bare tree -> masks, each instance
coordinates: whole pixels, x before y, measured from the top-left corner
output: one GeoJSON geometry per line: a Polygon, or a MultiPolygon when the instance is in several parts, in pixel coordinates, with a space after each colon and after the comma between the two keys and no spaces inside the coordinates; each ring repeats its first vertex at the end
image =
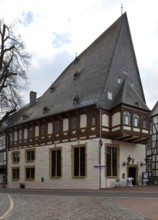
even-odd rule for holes
{"type": "Polygon", "coordinates": [[[13,113],[20,107],[21,107],[22,101],[22,97],[20,96],[20,92],[21,90],[26,88],[27,82],[27,76],[26,72],[27,68],[30,63],[30,57],[28,53],[26,52],[24,44],[22,39],[21,36],[16,36],[15,34],[14,25],[7,26],[1,19],[0,22],[0,122],[3,122],[9,115],[13,113]]]}

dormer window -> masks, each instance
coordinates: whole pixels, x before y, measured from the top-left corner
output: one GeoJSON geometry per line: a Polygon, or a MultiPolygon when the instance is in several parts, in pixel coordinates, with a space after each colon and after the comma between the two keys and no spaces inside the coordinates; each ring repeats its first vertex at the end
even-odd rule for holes
{"type": "Polygon", "coordinates": [[[24,114],[23,116],[23,120],[26,120],[28,117],[28,115],[24,114]]]}
{"type": "Polygon", "coordinates": [[[139,103],[137,102],[135,102],[135,104],[138,108],[139,107],[139,103]]]}
{"type": "Polygon", "coordinates": [[[55,86],[52,85],[50,88],[50,92],[53,92],[55,90],[55,86]]]}
{"type": "Polygon", "coordinates": [[[79,100],[79,96],[75,96],[73,100],[73,104],[79,104],[80,98],[79,100]]]}
{"type": "Polygon", "coordinates": [[[112,100],[112,92],[108,92],[107,96],[108,94],[108,100],[112,100]]]}
{"type": "Polygon", "coordinates": [[[74,75],[74,80],[77,80],[80,76],[80,75],[79,71],[76,71],[74,75]]]}
{"type": "Polygon", "coordinates": [[[44,106],[43,110],[43,114],[45,114],[49,112],[49,110],[48,106],[44,106]]]}
{"type": "Polygon", "coordinates": [[[120,77],[117,79],[118,84],[122,83],[120,82],[122,81],[120,77]]]}

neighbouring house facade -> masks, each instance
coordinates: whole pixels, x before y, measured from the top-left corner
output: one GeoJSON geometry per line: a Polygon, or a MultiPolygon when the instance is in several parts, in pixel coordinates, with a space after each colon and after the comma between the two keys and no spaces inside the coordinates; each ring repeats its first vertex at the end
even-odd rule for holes
{"type": "MultiPolygon", "coordinates": [[[[3,123],[0,128],[0,183],[4,183],[3,182],[6,184],[7,180],[7,143],[5,131],[5,127],[6,127],[5,123],[3,123]]],[[[0,185],[1,187],[1,184],[0,185]]]]}
{"type": "Polygon", "coordinates": [[[151,115],[151,123],[150,138],[147,144],[146,149],[146,160],[144,164],[146,165],[147,171],[149,174],[149,178],[150,184],[154,184],[157,185],[158,183],[158,102],[157,102],[152,110],[151,115]]]}
{"type": "Polygon", "coordinates": [[[145,144],[149,138],[150,112],[146,104],[134,50],[130,32],[126,13],[125,13],[117,20],[67,67],[57,79],[40,98],[37,99],[35,91],[30,93],[30,103],[18,112],[11,116],[8,121],[8,126],[6,130],[6,135],[8,138],[8,187],[13,188],[84,189],[97,189],[115,186],[116,179],[119,179],[120,185],[125,186],[127,181],[127,177],[131,177],[134,179],[133,184],[141,184],[141,177],[145,167],[140,165],[145,157],[145,144]]]}

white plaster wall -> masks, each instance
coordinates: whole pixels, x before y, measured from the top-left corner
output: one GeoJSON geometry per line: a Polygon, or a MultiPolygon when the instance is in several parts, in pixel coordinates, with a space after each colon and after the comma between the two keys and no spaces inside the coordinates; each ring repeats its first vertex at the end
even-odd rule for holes
{"type": "MultiPolygon", "coordinates": [[[[71,175],[72,170],[71,167],[71,145],[77,145],[78,141],[64,143],[60,143],[55,145],[51,145],[41,146],[36,147],[36,158],[35,162],[31,163],[25,163],[25,149],[20,149],[20,163],[17,165],[12,165],[11,155],[11,151],[8,152],[8,186],[11,188],[19,188],[21,183],[25,183],[26,188],[61,189],[99,189],[99,187],[104,188],[115,187],[115,178],[106,178],[106,168],[104,167],[100,168],[95,166],[99,165],[99,139],[94,139],[90,140],[80,140],[80,144],[86,144],[87,148],[87,176],[84,178],[73,178],[71,175]],[[56,147],[62,147],[62,177],[58,179],[51,179],[49,173],[49,159],[49,152],[51,148],[56,147]],[[25,181],[25,167],[35,165],[35,181],[25,181]],[[20,181],[11,181],[11,167],[20,166],[20,181]],[[100,172],[101,170],[101,184],[99,179],[100,172]],[[44,178],[44,182],[41,182],[41,178],[44,178]]],[[[120,156],[119,173],[118,177],[120,177],[121,186],[126,186],[127,178],[127,166],[122,165],[124,161],[127,161],[127,157],[130,156],[135,159],[134,165],[138,165],[139,186],[141,183],[141,178],[142,174],[145,170],[145,166],[140,166],[140,162],[144,162],[145,154],[145,145],[127,143],[123,142],[115,141],[108,139],[102,139],[103,144],[101,148],[101,165],[104,166],[106,165],[105,144],[114,144],[120,146],[120,156]],[[125,173],[125,179],[121,178],[123,173],[125,173]]]]}
{"type": "Polygon", "coordinates": [[[63,119],[63,131],[68,131],[68,127],[69,123],[68,125],[69,121],[68,119],[63,119]]]}
{"type": "Polygon", "coordinates": [[[48,124],[48,134],[52,134],[53,130],[53,124],[54,123],[50,122],[48,124]]]}
{"type": "Polygon", "coordinates": [[[27,139],[28,135],[28,131],[25,127],[24,132],[24,139],[27,139]]]}
{"type": "Polygon", "coordinates": [[[109,116],[105,114],[102,114],[102,126],[110,127],[109,126],[109,116]]]}
{"type": "Polygon", "coordinates": [[[87,127],[87,115],[86,114],[82,114],[81,116],[80,114],[80,128],[84,128],[87,127]]]}
{"type": "Polygon", "coordinates": [[[38,137],[39,135],[39,125],[35,126],[35,137],[38,137]]]}
{"type": "Polygon", "coordinates": [[[112,127],[119,125],[121,123],[120,119],[121,121],[121,116],[120,112],[116,112],[112,117],[112,127]]]}
{"type": "Polygon", "coordinates": [[[98,189],[99,187],[98,177],[99,173],[99,169],[93,167],[98,164],[98,139],[95,140],[81,141],[80,140],[80,144],[86,144],[87,148],[87,176],[84,178],[73,178],[71,175],[71,165],[72,167],[71,160],[71,145],[77,145],[79,141],[76,141],[69,143],[56,144],[56,147],[61,147],[62,149],[62,172],[63,174],[61,178],[57,179],[51,179],[49,173],[49,165],[50,167],[49,160],[50,160],[49,156],[49,152],[51,148],[55,147],[54,145],[41,146],[36,148],[36,161],[32,163],[25,162],[25,149],[20,149],[20,163],[17,165],[13,165],[11,159],[11,151],[9,151],[8,156],[8,188],[19,188],[21,183],[25,183],[25,188],[29,188],[58,189],[98,189]],[[31,166],[35,164],[35,181],[25,181],[25,166],[31,166]],[[11,168],[16,166],[20,166],[20,181],[12,181],[11,174],[11,168]],[[44,178],[44,182],[41,182],[41,178],[44,178]]]}

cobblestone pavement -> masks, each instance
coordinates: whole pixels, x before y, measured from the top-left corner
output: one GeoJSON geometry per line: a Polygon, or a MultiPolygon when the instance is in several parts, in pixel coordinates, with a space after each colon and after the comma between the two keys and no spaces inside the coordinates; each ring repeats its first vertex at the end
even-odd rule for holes
{"type": "Polygon", "coordinates": [[[153,220],[158,220],[158,199],[154,198],[143,198],[145,199],[137,198],[139,199],[133,198],[129,198],[127,199],[123,199],[118,201],[119,205],[123,206],[124,207],[130,208],[132,210],[136,213],[138,213],[142,214],[148,218],[148,219],[153,220]]]}
{"type": "Polygon", "coordinates": [[[81,196],[62,196],[42,195],[10,194],[15,204],[14,208],[10,215],[5,219],[10,220],[145,220],[150,219],[143,216],[141,212],[134,211],[128,207],[128,199],[112,198],[99,197],[81,196]]]}

